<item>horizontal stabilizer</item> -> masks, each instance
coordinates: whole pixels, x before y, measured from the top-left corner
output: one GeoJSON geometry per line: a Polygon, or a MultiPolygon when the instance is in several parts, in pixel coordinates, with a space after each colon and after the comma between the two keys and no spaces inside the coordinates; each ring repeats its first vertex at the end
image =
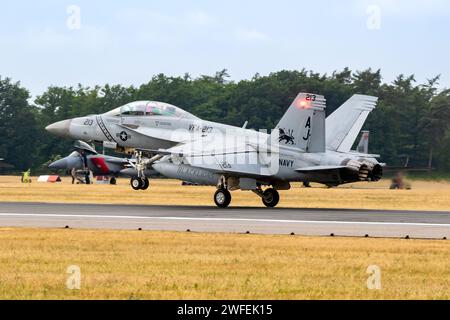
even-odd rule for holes
{"type": "Polygon", "coordinates": [[[376,154],[371,154],[361,153],[354,151],[353,151],[348,152],[352,155],[361,157],[366,158],[380,158],[381,156],[382,155],[376,154]]]}
{"type": "Polygon", "coordinates": [[[307,173],[324,171],[335,170],[344,168],[347,166],[310,166],[312,167],[307,167],[296,169],[295,170],[296,172],[303,173],[307,173]]]}

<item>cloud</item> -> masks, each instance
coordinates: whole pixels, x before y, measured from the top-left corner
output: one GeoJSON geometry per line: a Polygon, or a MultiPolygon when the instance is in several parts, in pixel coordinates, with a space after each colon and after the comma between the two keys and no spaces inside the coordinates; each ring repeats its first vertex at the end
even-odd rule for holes
{"type": "Polygon", "coordinates": [[[236,31],[236,36],[240,41],[249,42],[265,42],[271,39],[270,38],[270,37],[264,33],[256,30],[250,30],[240,29],[236,31]]]}
{"type": "Polygon", "coordinates": [[[166,14],[160,11],[146,10],[129,9],[125,10],[121,10],[116,16],[120,21],[127,24],[157,25],[171,25],[176,27],[199,26],[209,25],[215,21],[209,14],[203,11],[198,11],[186,12],[179,14],[166,14]]]}
{"type": "Polygon", "coordinates": [[[187,14],[186,19],[188,23],[202,26],[211,24],[215,21],[211,16],[206,13],[202,11],[198,11],[196,12],[191,12],[187,14]]]}
{"type": "Polygon", "coordinates": [[[179,23],[175,16],[171,15],[167,15],[161,12],[157,11],[150,10],[128,9],[124,9],[126,10],[121,10],[116,14],[116,18],[122,23],[129,24],[151,24],[155,25],[160,24],[172,24],[179,23]]]}
{"type": "Polygon", "coordinates": [[[32,50],[54,51],[57,50],[65,51],[72,50],[78,51],[86,50],[95,51],[100,50],[105,47],[110,43],[110,38],[108,33],[103,29],[95,27],[82,25],[81,29],[72,31],[65,29],[60,30],[55,28],[45,27],[47,28],[32,28],[26,30],[20,34],[12,41],[17,44],[21,44],[32,50]]]}
{"type": "Polygon", "coordinates": [[[380,7],[382,15],[387,15],[391,16],[404,17],[429,16],[446,15],[450,13],[450,2],[447,0],[362,0],[364,1],[359,0],[354,2],[359,12],[365,12],[368,6],[376,5],[380,7]]]}

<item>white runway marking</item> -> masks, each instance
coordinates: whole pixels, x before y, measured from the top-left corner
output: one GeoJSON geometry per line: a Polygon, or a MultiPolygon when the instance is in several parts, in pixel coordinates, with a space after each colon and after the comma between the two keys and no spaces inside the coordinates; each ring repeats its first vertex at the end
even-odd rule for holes
{"type": "Polygon", "coordinates": [[[49,218],[53,217],[66,218],[92,218],[115,219],[126,219],[161,220],[171,220],[194,221],[226,221],[230,222],[234,221],[237,222],[261,222],[291,223],[314,224],[331,224],[354,225],[379,225],[402,226],[419,226],[424,227],[428,226],[433,227],[450,227],[450,224],[419,223],[384,222],[369,222],[347,221],[323,221],[301,220],[288,220],[266,219],[255,219],[233,218],[205,218],[183,217],[157,217],[135,216],[98,215],[92,215],[86,214],[82,215],[78,214],[40,214],[8,213],[0,213],[0,217],[44,217],[49,218]]]}

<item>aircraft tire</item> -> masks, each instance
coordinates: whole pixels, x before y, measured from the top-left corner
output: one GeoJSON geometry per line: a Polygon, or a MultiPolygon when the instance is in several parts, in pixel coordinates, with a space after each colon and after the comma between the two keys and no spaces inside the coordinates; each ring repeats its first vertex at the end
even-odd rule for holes
{"type": "Polygon", "coordinates": [[[132,177],[130,181],[131,187],[135,190],[141,190],[141,189],[143,186],[143,180],[138,177],[132,177]]]}
{"type": "Polygon", "coordinates": [[[111,185],[116,185],[117,183],[117,181],[115,177],[111,177],[110,182],[111,185]]]}
{"type": "Polygon", "coordinates": [[[276,206],[279,202],[280,198],[278,191],[272,188],[268,188],[270,189],[265,190],[262,197],[262,200],[265,206],[268,207],[272,208],[276,206]]]}
{"type": "Polygon", "coordinates": [[[147,190],[149,188],[150,184],[149,179],[147,178],[143,178],[145,179],[142,179],[143,184],[142,185],[141,190],[147,190]]]}
{"type": "Polygon", "coordinates": [[[227,208],[231,202],[232,196],[231,198],[231,194],[228,190],[224,189],[219,189],[215,192],[214,197],[214,201],[218,208],[227,208]]]}

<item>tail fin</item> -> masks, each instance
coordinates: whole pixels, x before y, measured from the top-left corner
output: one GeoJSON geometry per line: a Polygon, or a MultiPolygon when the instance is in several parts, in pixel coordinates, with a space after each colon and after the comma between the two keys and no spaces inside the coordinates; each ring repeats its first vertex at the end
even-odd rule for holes
{"type": "Polygon", "coordinates": [[[326,145],[328,149],[341,152],[349,152],[369,114],[376,106],[378,98],[364,95],[354,95],[326,119],[326,126],[327,130],[326,135],[326,145]]]}
{"type": "Polygon", "coordinates": [[[325,117],[326,99],[321,95],[310,94],[304,93],[300,93],[296,98],[282,118],[276,128],[279,132],[279,144],[285,146],[291,146],[300,149],[304,152],[325,152],[325,117]]]}
{"type": "Polygon", "coordinates": [[[362,131],[361,138],[359,143],[356,149],[357,152],[360,153],[368,154],[369,140],[369,136],[370,132],[368,131],[362,131]]]}

